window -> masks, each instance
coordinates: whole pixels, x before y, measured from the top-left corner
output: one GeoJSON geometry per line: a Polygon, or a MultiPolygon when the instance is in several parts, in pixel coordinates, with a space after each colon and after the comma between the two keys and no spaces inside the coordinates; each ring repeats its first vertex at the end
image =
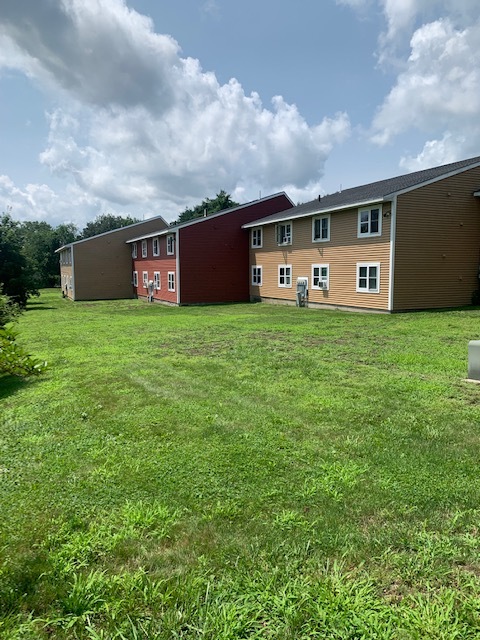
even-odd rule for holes
{"type": "Polygon", "coordinates": [[[138,287],[138,273],[139,272],[135,271],[133,273],[133,281],[132,279],[133,285],[134,287],[138,287]]]}
{"type": "Polygon", "coordinates": [[[262,266],[252,266],[252,285],[255,286],[261,286],[262,284],[262,266]]]}
{"type": "Polygon", "coordinates": [[[360,209],[358,213],[358,237],[376,236],[381,234],[381,207],[376,207],[374,208],[360,209]]]}
{"type": "Polygon", "coordinates": [[[254,248],[261,248],[263,244],[262,232],[262,228],[254,228],[256,229],[252,229],[251,240],[251,247],[254,248]]]}
{"type": "Polygon", "coordinates": [[[154,237],[152,241],[152,252],[153,256],[159,256],[160,254],[159,240],[158,237],[154,237]]]}
{"type": "Polygon", "coordinates": [[[172,256],[175,252],[175,236],[173,235],[168,235],[167,238],[167,254],[172,256]]]}
{"type": "Polygon", "coordinates": [[[159,290],[161,287],[160,274],[161,273],[157,271],[155,272],[154,273],[154,288],[155,290],[159,290]]]}
{"type": "Polygon", "coordinates": [[[357,263],[357,292],[379,293],[380,268],[380,263],[357,263]]]}
{"type": "Polygon", "coordinates": [[[292,243],[292,222],[286,222],[284,223],[279,223],[277,226],[277,245],[286,245],[292,243]]]}
{"type": "Polygon", "coordinates": [[[278,270],[278,287],[292,287],[292,269],[291,265],[279,265],[278,270]]]}
{"type": "Polygon", "coordinates": [[[143,271],[142,276],[143,283],[143,287],[146,288],[148,287],[148,273],[147,271],[143,271]]]}
{"type": "Polygon", "coordinates": [[[132,258],[135,259],[137,258],[137,243],[135,242],[136,243],[132,243],[132,258]]]}
{"type": "Polygon", "coordinates": [[[142,240],[141,247],[142,245],[142,258],[146,258],[147,256],[147,240],[142,240]]]}
{"type": "Polygon", "coordinates": [[[312,223],[312,238],[313,242],[324,242],[330,240],[330,216],[326,215],[328,216],[314,217],[312,223]]]}
{"type": "Polygon", "coordinates": [[[175,291],[175,273],[173,272],[168,272],[168,291],[175,291]]]}
{"type": "Polygon", "coordinates": [[[312,264],[312,289],[323,290],[329,290],[329,264],[312,264]]]}

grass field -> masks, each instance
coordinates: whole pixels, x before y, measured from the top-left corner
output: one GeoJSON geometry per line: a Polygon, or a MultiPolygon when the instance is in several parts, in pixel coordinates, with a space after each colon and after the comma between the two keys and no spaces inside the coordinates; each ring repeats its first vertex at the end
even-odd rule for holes
{"type": "Polygon", "coordinates": [[[69,303],[56,291],[44,291],[20,319],[20,342],[50,365],[39,378],[26,382],[0,377],[0,637],[11,639],[78,638],[101,639],[205,638],[215,640],[244,638],[305,639],[464,639],[480,637],[480,387],[466,382],[468,340],[480,337],[479,309],[388,316],[255,305],[171,308],[129,301],[69,303]]]}

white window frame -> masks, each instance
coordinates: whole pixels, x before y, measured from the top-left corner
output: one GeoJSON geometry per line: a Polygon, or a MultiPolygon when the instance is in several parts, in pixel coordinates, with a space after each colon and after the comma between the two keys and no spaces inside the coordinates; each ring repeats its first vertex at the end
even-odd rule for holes
{"type": "Polygon", "coordinates": [[[357,237],[360,238],[380,236],[382,232],[382,205],[380,204],[374,206],[358,209],[358,222],[357,237]],[[378,212],[378,231],[374,232],[371,231],[372,221],[372,214],[374,211],[378,212]],[[366,226],[366,230],[362,231],[362,226],[366,226]],[[362,217],[366,218],[362,222],[362,217]]]}
{"type": "Polygon", "coordinates": [[[282,222],[277,223],[276,228],[276,235],[277,245],[280,246],[291,245],[292,241],[293,233],[292,234],[293,229],[292,220],[288,221],[282,222]]]}
{"type": "Polygon", "coordinates": [[[293,275],[292,270],[292,264],[283,264],[278,266],[278,288],[291,288],[292,286],[293,275]],[[281,283],[282,278],[284,282],[281,283]],[[283,269],[283,275],[281,274],[283,269]]]}
{"type": "Polygon", "coordinates": [[[148,288],[148,271],[143,271],[142,274],[142,278],[143,286],[144,288],[148,288]]]}
{"type": "Polygon", "coordinates": [[[138,255],[137,243],[135,242],[136,243],[132,243],[132,258],[135,259],[139,256],[138,255]]]}
{"type": "Polygon", "coordinates": [[[171,234],[167,235],[167,249],[166,251],[167,255],[174,255],[175,253],[175,234],[171,234]]]}
{"type": "Polygon", "coordinates": [[[146,239],[141,241],[142,258],[146,258],[148,255],[148,248],[147,241],[146,239]]]}
{"type": "Polygon", "coordinates": [[[158,271],[154,271],[154,289],[156,290],[160,290],[161,288],[161,283],[160,272],[158,271]]]}
{"type": "Polygon", "coordinates": [[[252,228],[251,233],[251,248],[262,248],[263,246],[263,228],[261,227],[255,227],[257,228],[252,228]]]}
{"type": "Polygon", "coordinates": [[[168,272],[168,291],[173,292],[175,292],[175,272],[168,272]]]}
{"type": "Polygon", "coordinates": [[[160,254],[160,246],[159,239],[158,237],[154,237],[152,240],[152,254],[154,257],[158,257],[160,254]]]}
{"type": "Polygon", "coordinates": [[[263,280],[263,272],[262,265],[252,265],[251,276],[251,282],[252,286],[262,286],[263,280]]]}
{"type": "Polygon", "coordinates": [[[316,216],[312,219],[312,242],[326,242],[330,241],[330,215],[329,214],[316,216]],[[320,223],[320,227],[321,233],[323,232],[322,221],[327,219],[327,233],[326,237],[318,237],[320,238],[315,237],[315,226],[317,221],[321,222],[320,223]]]}
{"type": "Polygon", "coordinates": [[[132,279],[133,285],[134,287],[138,287],[138,273],[137,271],[133,271],[133,281],[132,279]]]}
{"type": "Polygon", "coordinates": [[[312,289],[317,290],[329,290],[329,264],[322,263],[324,264],[312,264],[311,285],[312,289]],[[326,283],[326,287],[321,287],[317,285],[321,281],[326,283]],[[326,276],[322,276],[322,270],[326,270],[326,276]],[[318,276],[315,275],[315,270],[318,269],[318,276]]]}
{"type": "Polygon", "coordinates": [[[360,293],[380,293],[380,262],[362,262],[357,264],[356,275],[356,291],[360,293]],[[370,288],[370,278],[371,280],[370,269],[376,268],[376,288],[370,288]],[[366,281],[366,286],[364,287],[360,286],[360,272],[361,268],[367,268],[366,276],[362,276],[362,280],[365,279],[366,281]]]}

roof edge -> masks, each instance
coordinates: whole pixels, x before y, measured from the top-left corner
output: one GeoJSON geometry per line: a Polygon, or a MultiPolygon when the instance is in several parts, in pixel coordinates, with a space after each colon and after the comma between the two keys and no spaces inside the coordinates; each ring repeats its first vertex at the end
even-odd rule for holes
{"type": "Polygon", "coordinates": [[[281,196],[285,196],[294,207],[294,203],[285,191],[281,191],[243,204],[220,211],[210,215],[197,218],[186,222],[171,226],[165,229],[129,239],[125,241],[127,244],[133,242],[154,237],[167,235],[176,231],[202,222],[207,219],[211,219],[240,210],[249,206],[281,196]]]}

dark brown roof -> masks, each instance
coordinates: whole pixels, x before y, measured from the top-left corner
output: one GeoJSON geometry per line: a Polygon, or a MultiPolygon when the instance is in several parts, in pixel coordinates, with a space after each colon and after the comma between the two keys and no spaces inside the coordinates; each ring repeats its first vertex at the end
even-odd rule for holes
{"type": "Polygon", "coordinates": [[[321,197],[309,202],[301,204],[293,208],[258,220],[244,225],[244,227],[251,227],[272,222],[306,216],[316,213],[326,212],[358,205],[388,200],[388,197],[402,191],[414,188],[430,181],[438,179],[451,173],[459,172],[464,169],[470,168],[475,165],[480,165],[480,156],[469,159],[403,175],[348,189],[321,197]]]}

